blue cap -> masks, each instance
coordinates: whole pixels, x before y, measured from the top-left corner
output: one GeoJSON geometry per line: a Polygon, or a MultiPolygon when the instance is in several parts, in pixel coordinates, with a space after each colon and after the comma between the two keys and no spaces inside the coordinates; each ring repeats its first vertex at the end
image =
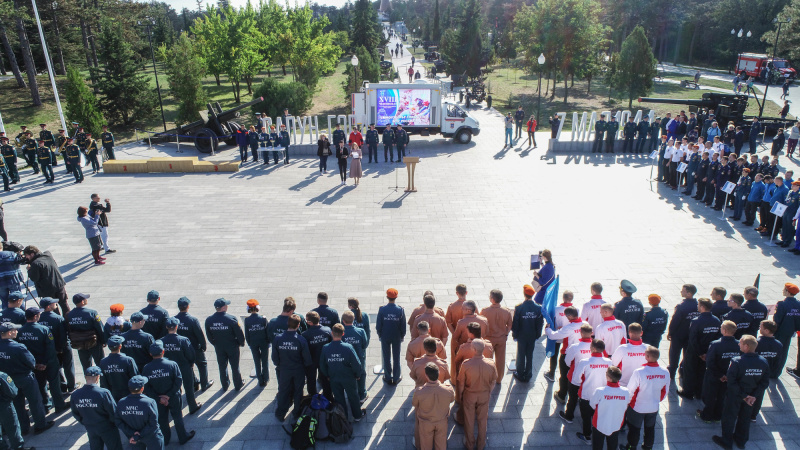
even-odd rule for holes
{"type": "Polygon", "coordinates": [[[49,306],[58,302],[58,300],[50,297],[44,297],[40,299],[39,303],[42,308],[49,306]]]}
{"type": "Polygon", "coordinates": [[[82,301],[90,298],[90,294],[78,293],[73,295],[72,299],[73,303],[77,304],[78,303],[82,301]]]}
{"type": "Polygon", "coordinates": [[[230,304],[231,303],[230,301],[223,298],[220,298],[214,301],[214,307],[218,309],[230,304]]]}
{"type": "Polygon", "coordinates": [[[83,373],[87,376],[98,376],[102,375],[102,369],[96,366],[92,366],[88,368],[87,368],[85,372],[83,373]]]}
{"type": "Polygon", "coordinates": [[[147,297],[147,301],[149,302],[158,300],[160,296],[158,292],[156,290],[152,290],[148,292],[147,297]]]}
{"type": "Polygon", "coordinates": [[[39,308],[34,306],[35,307],[30,307],[26,309],[25,314],[26,319],[31,319],[40,314],[44,311],[43,310],[39,308]]]}
{"type": "Polygon", "coordinates": [[[152,355],[159,355],[164,352],[164,347],[162,342],[161,340],[157,340],[152,344],[150,345],[149,349],[149,353],[152,355]]]}
{"type": "Polygon", "coordinates": [[[183,296],[185,297],[181,297],[177,302],[177,303],[180,309],[181,308],[188,306],[191,302],[191,300],[187,297],[183,296]]]}
{"type": "Polygon", "coordinates": [[[121,346],[125,341],[124,337],[123,337],[119,335],[115,335],[108,338],[107,344],[109,348],[117,348],[121,346]]]}
{"type": "Polygon", "coordinates": [[[620,289],[629,294],[634,294],[637,290],[637,289],[634,284],[627,280],[622,280],[620,284],[620,289]]]}
{"type": "Polygon", "coordinates": [[[23,299],[26,297],[19,291],[13,291],[9,293],[9,299],[12,300],[16,300],[23,299]]]}
{"type": "Polygon", "coordinates": [[[133,323],[137,323],[147,319],[148,316],[140,312],[136,312],[131,315],[130,320],[133,323]]]}
{"type": "Polygon", "coordinates": [[[18,329],[21,327],[20,326],[14,323],[10,322],[3,322],[0,326],[0,333],[4,333],[8,332],[12,330],[18,329]]]}
{"type": "Polygon", "coordinates": [[[173,328],[178,326],[180,322],[177,318],[173,317],[169,317],[165,322],[165,326],[168,328],[173,328]]]}
{"type": "Polygon", "coordinates": [[[138,390],[143,388],[148,381],[147,377],[140,375],[134,375],[128,382],[128,386],[129,390],[138,390]]]}

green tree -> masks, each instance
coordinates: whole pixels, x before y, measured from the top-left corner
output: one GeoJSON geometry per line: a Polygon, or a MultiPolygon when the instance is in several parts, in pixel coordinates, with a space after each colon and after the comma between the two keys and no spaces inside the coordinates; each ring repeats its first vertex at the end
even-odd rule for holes
{"type": "Polygon", "coordinates": [[[281,37],[282,47],[293,69],[294,80],[302,83],[313,90],[316,86],[321,76],[332,72],[336,67],[341,55],[341,48],[334,43],[335,32],[323,32],[329,23],[326,16],[313,20],[311,8],[306,6],[293,9],[288,12],[288,27],[281,37]]]}
{"type": "Polygon", "coordinates": [[[99,40],[98,58],[100,62],[100,68],[92,68],[97,82],[98,91],[102,94],[101,107],[107,117],[112,122],[127,125],[154,117],[157,111],[157,99],[156,94],[150,85],[150,77],[144,73],[144,63],[128,41],[123,36],[122,26],[107,18],[103,24],[99,40]]]}
{"type": "Polygon", "coordinates": [[[381,27],[378,21],[377,12],[375,8],[369,0],[356,0],[353,11],[353,17],[351,35],[351,41],[353,49],[362,46],[372,51],[380,45],[381,39],[381,27]]]}
{"type": "Polygon", "coordinates": [[[257,86],[254,92],[254,99],[260,97],[264,97],[264,102],[252,106],[251,109],[253,113],[265,112],[268,117],[276,117],[282,114],[284,108],[288,108],[296,117],[304,114],[312,107],[313,93],[309,88],[302,84],[297,82],[280,83],[276,79],[270,78],[265,78],[259,86],[257,86]]]}
{"type": "Polygon", "coordinates": [[[379,59],[373,52],[369,52],[365,47],[361,46],[356,51],[356,56],[358,57],[359,63],[357,67],[352,66],[349,62],[345,65],[345,73],[347,76],[346,80],[342,83],[345,94],[345,99],[349,101],[351,98],[351,93],[354,89],[358,90],[364,80],[375,83],[380,81],[380,70],[379,59]]]}
{"type": "Polygon", "coordinates": [[[66,120],[78,123],[88,131],[98,135],[104,122],[99,109],[99,102],[93,91],[89,88],[80,72],[75,67],[69,67],[64,92],[66,112],[66,120]]]}
{"type": "Polygon", "coordinates": [[[433,19],[431,33],[431,37],[434,42],[438,43],[441,38],[440,18],[439,7],[439,0],[435,0],[434,14],[433,19]]]}
{"type": "Polygon", "coordinates": [[[642,96],[646,96],[653,89],[653,79],[657,74],[657,61],[654,56],[644,30],[641,26],[637,26],[623,43],[612,81],[614,89],[627,95],[629,102],[628,108],[632,107],[632,99],[642,96]]]}
{"type": "Polygon", "coordinates": [[[172,48],[168,49],[164,46],[160,47],[160,52],[165,54],[163,60],[168,79],[171,94],[179,104],[177,122],[183,124],[191,122],[200,118],[198,111],[205,110],[208,99],[202,80],[206,73],[206,63],[198,53],[195,44],[186,34],[182,34],[172,48]]]}
{"type": "MultiPolygon", "coordinates": [[[[790,23],[783,23],[781,29],[780,41],[775,55],[779,57],[784,57],[793,61],[795,66],[800,62],[800,0],[793,0],[776,16],[782,21],[790,20],[790,23]]],[[[774,24],[773,29],[765,33],[761,39],[768,47],[770,54],[772,53],[778,26],[774,24]]]]}
{"type": "Polygon", "coordinates": [[[457,24],[456,30],[447,30],[442,41],[441,49],[446,58],[450,74],[465,74],[470,77],[476,77],[480,75],[480,69],[488,60],[488,50],[483,49],[482,33],[481,4],[476,0],[462,0],[461,7],[461,14],[455,20],[457,24]]]}

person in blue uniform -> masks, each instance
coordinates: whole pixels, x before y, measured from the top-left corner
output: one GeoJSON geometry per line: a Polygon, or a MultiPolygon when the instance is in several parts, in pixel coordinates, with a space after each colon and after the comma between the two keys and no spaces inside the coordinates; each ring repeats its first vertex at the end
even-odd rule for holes
{"type": "Polygon", "coordinates": [[[711,313],[711,299],[702,298],[698,300],[698,317],[692,320],[689,331],[689,338],[683,365],[682,379],[684,388],[676,393],[685,399],[702,398],[702,382],[706,367],[705,359],[709,344],[719,338],[721,321],[711,313]]]}
{"type": "Polygon", "coordinates": [[[744,448],[749,438],[749,430],[753,405],[763,396],[766,389],[769,385],[769,367],[767,361],[756,353],[757,341],[753,336],[747,335],[740,340],[739,344],[742,355],[732,359],[726,375],[728,386],[721,422],[722,433],[712,437],[713,442],[726,449],[731,449],[734,443],[740,448],[744,448]]]}
{"type": "Polygon", "coordinates": [[[637,154],[642,154],[645,149],[645,145],[650,131],[650,127],[649,116],[644,115],[641,120],[637,125],[636,131],[637,133],[637,138],[635,152],[637,154]]]}
{"type": "Polygon", "coordinates": [[[68,337],[65,318],[55,312],[58,305],[58,300],[50,297],[44,297],[39,300],[40,307],[44,310],[40,316],[38,323],[48,327],[53,336],[56,353],[59,365],[63,371],[66,383],[62,385],[62,392],[72,392],[76,387],[75,379],[74,366],[72,350],[68,337]]]}
{"type": "Polygon", "coordinates": [[[710,295],[710,299],[714,302],[712,305],[711,312],[713,315],[721,320],[723,316],[729,312],[731,308],[726,299],[727,291],[725,288],[719,287],[713,287],[710,295]]]}
{"type": "Polygon", "coordinates": [[[354,321],[353,325],[357,328],[363,329],[365,333],[368,340],[372,339],[371,338],[371,333],[370,320],[368,314],[361,311],[360,306],[359,300],[354,297],[348,298],[348,307],[350,311],[354,314],[354,321]]]}
{"type": "Polygon", "coordinates": [[[231,380],[228,376],[227,367],[230,365],[235,391],[239,391],[244,385],[239,368],[240,352],[239,348],[244,346],[246,341],[241,326],[235,316],[226,313],[231,302],[219,297],[214,303],[216,312],[205,320],[205,330],[208,341],[214,346],[220,374],[222,391],[226,391],[229,387],[231,380]]]}
{"type": "Polygon", "coordinates": [[[702,157],[702,156],[698,147],[690,145],[693,149],[686,154],[686,162],[688,166],[686,172],[686,182],[685,189],[681,192],[685,195],[692,196],[694,186],[697,181],[697,174],[702,157]]]}
{"type": "Polygon", "coordinates": [[[650,310],[645,312],[642,323],[642,341],[646,344],[651,345],[657,348],[659,347],[662,337],[667,328],[669,316],[668,312],[664,308],[660,307],[661,297],[655,293],[648,296],[648,301],[650,305],[650,310]]]}
{"type": "Polygon", "coordinates": [[[363,376],[361,363],[352,346],[342,341],[345,332],[343,324],[336,324],[332,330],[332,341],[324,346],[321,351],[320,364],[320,373],[329,380],[333,393],[333,400],[344,406],[348,405],[355,421],[361,421],[366,414],[366,410],[361,408],[359,403],[353,400],[358,397],[358,379],[363,376]],[[348,402],[349,399],[354,399],[348,402]]]}
{"type": "Polygon", "coordinates": [[[624,139],[622,151],[623,154],[627,153],[629,149],[634,154],[634,140],[637,129],[637,125],[634,121],[634,117],[628,117],[628,122],[625,123],[623,127],[623,137],[624,139]]]}
{"type": "Polygon", "coordinates": [[[0,360],[4,361],[3,370],[11,377],[19,392],[13,402],[20,425],[22,435],[27,434],[30,428],[30,417],[25,407],[26,400],[34,422],[34,434],[40,434],[54,425],[53,421],[46,421],[42,398],[33,372],[35,368],[35,360],[25,346],[15,341],[19,325],[8,322],[0,323],[0,360]]]}
{"type": "Polygon", "coordinates": [[[513,315],[511,330],[513,340],[517,342],[517,354],[516,359],[517,369],[513,376],[521,382],[525,383],[529,382],[533,375],[533,353],[535,349],[536,342],[541,336],[544,319],[541,306],[532,300],[533,288],[529,285],[524,285],[523,290],[525,300],[516,306],[513,315]]]}
{"type": "Polygon", "coordinates": [[[715,195],[714,210],[722,210],[724,202],[726,201],[726,194],[722,189],[729,178],[731,170],[727,156],[722,156],[720,163],[720,168],[716,175],[715,182],[715,195]]]}
{"type": "Polygon", "coordinates": [[[0,322],[10,322],[21,326],[26,323],[25,312],[21,307],[24,301],[24,295],[19,291],[13,291],[8,294],[8,302],[7,306],[0,314],[0,322]]]}
{"type": "Polygon", "coordinates": [[[125,339],[121,336],[112,336],[109,340],[107,344],[110,354],[104,358],[99,365],[102,371],[102,376],[100,380],[100,386],[110,391],[115,401],[119,401],[129,394],[128,383],[134,376],[140,374],[134,359],[120,352],[125,339]]]}
{"type": "MultiPolygon", "coordinates": [[[[284,301],[281,314],[269,321],[267,330],[268,340],[272,343],[276,336],[284,332],[288,329],[288,318],[295,314],[296,308],[296,301],[291,297],[286,297],[284,301]]],[[[309,328],[304,320],[301,316],[301,321],[297,332],[303,333],[309,328]]],[[[278,372],[276,367],[276,374],[278,372]]]]}
{"type": "Polygon", "coordinates": [[[797,212],[800,205],[800,181],[794,181],[790,183],[790,190],[783,201],[779,200],[788,207],[781,218],[781,240],[777,242],[781,247],[786,248],[790,246],[795,236],[796,231],[793,219],[797,212]]]}
{"type": "Polygon", "coordinates": [[[196,401],[194,389],[194,376],[193,367],[195,360],[195,352],[188,338],[181,336],[177,333],[179,322],[177,318],[169,318],[166,323],[167,333],[161,340],[164,347],[164,358],[177,363],[180,371],[183,386],[186,396],[186,402],[189,408],[189,414],[195,414],[203,405],[196,401]]]}
{"type": "Polygon", "coordinates": [[[688,346],[691,321],[699,315],[698,308],[698,302],[694,297],[697,291],[696,285],[690,284],[683,284],[680,294],[683,299],[675,308],[671,321],[669,322],[667,338],[670,342],[668,370],[672,379],[675,379],[676,371],[684,364],[681,360],[681,351],[685,362],[686,352],[688,346]]]}
{"type": "Polygon", "coordinates": [[[318,393],[317,384],[317,379],[320,382],[324,396],[329,399],[333,399],[330,383],[327,377],[321,375],[319,370],[321,353],[324,346],[332,341],[331,330],[330,328],[319,325],[319,314],[314,311],[309,311],[306,315],[306,321],[308,324],[308,329],[301,334],[306,340],[308,344],[312,364],[306,367],[306,380],[308,393],[311,395],[318,393]]]}
{"type": "Polygon", "coordinates": [[[115,418],[116,425],[129,439],[129,443],[138,448],[143,448],[147,450],[164,450],[164,437],[159,426],[157,402],[142,393],[148,380],[145,376],[137,375],[130,380],[128,386],[131,393],[118,402],[115,418]]]}
{"type": "Polygon", "coordinates": [[[750,176],[750,168],[743,168],[734,193],[734,212],[732,219],[735,221],[741,220],[750,192],[752,188],[753,180],[750,176]]]}
{"type": "Polygon", "coordinates": [[[169,421],[171,415],[176,431],[181,446],[194,437],[195,431],[187,432],[184,425],[182,410],[182,399],[181,394],[182,378],[179,366],[176,362],[164,358],[164,346],[161,340],[157,340],[150,346],[149,351],[153,360],[144,367],[141,375],[148,379],[145,389],[145,394],[157,402],[158,420],[159,426],[164,436],[164,444],[168,445],[171,438],[171,433],[169,421]]]}
{"type": "Polygon", "coordinates": [[[405,150],[410,141],[409,135],[405,129],[404,131],[402,124],[398,124],[395,132],[394,133],[394,142],[396,146],[397,154],[397,162],[402,164],[402,158],[406,156],[406,152],[405,150]]]}
{"type": "Polygon", "coordinates": [[[197,367],[199,378],[193,376],[195,391],[201,390],[204,391],[214,384],[214,380],[208,380],[207,360],[205,354],[207,347],[206,339],[201,326],[199,320],[188,312],[191,304],[191,300],[184,296],[177,301],[178,307],[180,312],[175,316],[179,321],[178,329],[177,333],[189,339],[195,351],[195,366],[197,367]]]}
{"type": "Polygon", "coordinates": [[[616,120],[616,116],[612,114],[610,117],[610,119],[606,125],[605,146],[605,153],[614,153],[614,145],[619,128],[619,124],[616,120]]]}
{"type": "MultiPolygon", "coordinates": [[[[731,308],[729,312],[722,316],[722,320],[726,321],[730,321],[737,325],[737,330],[733,336],[737,339],[741,339],[742,336],[750,330],[753,320],[752,314],[743,308],[744,299],[743,295],[734,293],[729,295],[728,304],[731,308]]],[[[751,335],[756,336],[756,334],[751,335]]]]}
{"type": "Polygon", "coordinates": [[[122,334],[124,341],[122,351],[136,362],[137,368],[140,374],[144,366],[152,360],[149,350],[150,345],[155,341],[154,337],[142,329],[145,324],[148,317],[140,312],[136,312],[131,315],[130,320],[132,325],[132,329],[122,334]]]}
{"type": "Polygon", "coordinates": [[[267,319],[263,316],[259,314],[260,309],[259,302],[255,299],[249,299],[247,302],[247,310],[250,315],[244,319],[244,332],[246,341],[251,351],[255,365],[256,377],[261,387],[265,387],[269,380],[269,342],[267,338],[267,319]]]}
{"type": "Polygon", "coordinates": [[[603,138],[606,129],[606,125],[605,116],[600,115],[599,119],[595,122],[594,126],[594,130],[595,134],[592,149],[592,153],[602,153],[603,138]]]}
{"type": "Polygon", "coordinates": [[[553,263],[552,252],[546,249],[541,252],[541,257],[540,257],[542,265],[538,271],[534,271],[533,280],[541,286],[537,290],[534,300],[537,304],[541,305],[544,300],[544,296],[548,286],[552,283],[555,278],[555,267],[553,263]]]}
{"type": "Polygon", "coordinates": [[[160,297],[159,292],[152,290],[147,293],[147,306],[139,311],[147,318],[143,327],[143,331],[149,334],[156,340],[161,338],[166,335],[166,326],[165,328],[166,319],[170,317],[169,312],[159,305],[160,297]]]}
{"type": "Polygon", "coordinates": [[[757,336],[759,332],[761,323],[762,321],[767,319],[768,313],[768,307],[758,300],[759,290],[754,286],[749,286],[744,289],[744,297],[745,301],[742,307],[752,315],[753,319],[749,328],[746,334],[757,336]]]}
{"type": "Polygon", "coordinates": [[[116,402],[109,391],[99,386],[99,381],[102,371],[100,367],[92,366],[85,371],[85,385],[81,387],[72,393],[70,407],[74,418],[86,429],[90,450],[103,450],[104,446],[107,450],[122,450],[123,448],[118,429],[115,423],[116,412],[117,408],[116,402]]]}
{"type": "Polygon", "coordinates": [[[792,283],[786,283],[783,292],[785,299],[777,302],[776,309],[773,319],[776,323],[778,327],[775,337],[783,346],[783,352],[780,359],[778,371],[782,372],[787,359],[792,337],[800,330],[800,302],[794,297],[800,292],[800,288],[796,285],[792,283]]]}
{"type": "Polygon", "coordinates": [[[372,123],[366,133],[365,140],[368,147],[369,163],[373,163],[373,157],[376,164],[378,160],[377,148],[379,140],[379,132],[375,129],[375,125],[372,123]]]}
{"type": "Polygon", "coordinates": [[[358,381],[358,392],[361,404],[367,399],[368,395],[366,388],[366,353],[369,342],[365,332],[361,329],[354,326],[354,314],[348,310],[342,316],[342,320],[345,330],[343,341],[353,346],[360,361],[362,366],[362,373],[358,381]]]}
{"type": "MultiPolygon", "coordinates": [[[[0,429],[3,435],[8,439],[12,449],[31,450],[31,447],[25,447],[18,418],[14,408],[13,403],[19,392],[11,377],[7,374],[0,371],[0,429]]],[[[0,445],[8,449],[2,436],[0,436],[0,445]]]]}
{"type": "Polygon", "coordinates": [[[697,410],[697,415],[707,423],[721,420],[723,405],[727,388],[727,382],[725,378],[731,359],[739,355],[739,341],[733,336],[737,329],[736,324],[731,321],[727,320],[721,323],[720,329],[722,336],[709,345],[705,360],[706,364],[706,369],[703,379],[702,399],[705,407],[697,410]]]}
{"type": "Polygon", "coordinates": [[[102,320],[96,311],[86,307],[90,294],[77,293],[73,296],[72,300],[75,306],[67,315],[67,328],[72,346],[78,350],[78,357],[84,370],[93,365],[98,365],[104,356],[105,338],[102,327],[102,320]]]}
{"type": "Polygon", "coordinates": [[[701,158],[696,171],[695,178],[697,186],[696,194],[692,198],[702,201],[706,191],[707,177],[708,170],[711,163],[708,150],[702,147],[699,151],[701,154],[701,158]]]}
{"type": "Polygon", "coordinates": [[[705,177],[705,186],[706,190],[703,202],[708,206],[711,206],[714,200],[717,191],[716,190],[717,180],[720,169],[722,165],[719,160],[719,153],[714,153],[711,159],[708,170],[705,177]]]}
{"type": "Polygon", "coordinates": [[[376,319],[376,331],[381,343],[383,367],[384,374],[383,381],[393,386],[402,380],[400,360],[401,359],[400,350],[401,345],[406,333],[406,317],[403,308],[395,303],[398,293],[397,289],[389,288],[386,293],[388,303],[380,307],[376,319]]]}
{"type": "Polygon", "coordinates": [[[54,339],[48,328],[38,323],[40,315],[43,311],[37,307],[29,307],[25,313],[27,322],[18,331],[17,341],[25,346],[35,359],[35,375],[44,404],[48,406],[47,385],[52,398],[52,405],[57,413],[65,411],[68,407],[63,398],[60,381],[59,366],[55,350],[54,339]]]}
{"type": "Polygon", "coordinates": [[[297,416],[300,412],[300,402],[303,396],[303,388],[305,384],[305,369],[312,364],[307,341],[298,332],[301,317],[295,314],[288,318],[288,329],[274,338],[272,360],[277,369],[278,377],[278,383],[277,406],[274,414],[280,421],[284,420],[290,406],[294,404],[293,415],[297,416]]]}
{"type": "Polygon", "coordinates": [[[317,312],[320,316],[320,323],[322,326],[331,327],[335,324],[340,322],[339,314],[336,310],[328,306],[328,294],[324,292],[320,292],[317,296],[317,301],[318,307],[311,310],[317,312]]]}
{"type": "Polygon", "coordinates": [[[628,280],[621,280],[619,291],[622,297],[614,306],[614,314],[615,318],[623,322],[626,328],[632,323],[642,323],[644,316],[644,307],[640,301],[631,297],[637,290],[636,286],[628,280]]]}
{"type": "MultiPolygon", "coordinates": [[[[777,330],[777,324],[771,320],[763,320],[760,326],[759,333],[760,335],[757,341],[756,353],[767,361],[770,370],[769,377],[772,380],[777,380],[781,374],[778,366],[783,347],[781,343],[774,338],[774,334],[777,330]]],[[[751,416],[751,421],[756,421],[762,405],[763,400],[763,396],[756,400],[753,406],[753,410],[751,416]]],[[[795,370],[787,369],[787,372],[795,378],[799,378],[795,374],[795,370]]]]}

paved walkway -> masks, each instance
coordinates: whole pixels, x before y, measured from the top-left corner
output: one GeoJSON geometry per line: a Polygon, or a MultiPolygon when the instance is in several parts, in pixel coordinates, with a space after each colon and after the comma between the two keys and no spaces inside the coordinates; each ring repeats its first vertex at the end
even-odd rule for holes
{"type": "MultiPolygon", "coordinates": [[[[344,311],[347,297],[359,297],[363,311],[374,317],[388,287],[396,287],[406,311],[419,304],[424,290],[432,289],[442,307],[455,300],[454,286],[464,282],[481,308],[487,306],[489,289],[502,289],[508,308],[522,300],[521,286],[530,281],[529,255],[543,248],[552,249],[563,289],[573,290],[579,303],[588,300],[590,283],[603,282],[607,299],[616,301],[619,279],[629,279],[638,286],[638,299],[656,291],[670,311],[678,301],[681,283],[695,283],[704,296],[716,285],[739,293],[761,273],[762,301],[769,304],[779,300],[783,283],[799,279],[800,258],[770,246],[750,228],[719,219],[719,214],[649,182],[649,159],[619,156],[550,156],[541,138],[539,148],[500,149],[503,137],[499,115],[474,109],[484,131],[465,147],[442,139],[413,137],[409,150],[423,159],[417,167],[417,194],[404,194],[405,172],[399,164],[367,164],[360,187],[340,187],[333,159],[327,175],[318,175],[316,158],[294,159],[289,166],[246,166],[237,174],[184,174],[88,175],[84,184],[74,185],[57,167],[58,183],[43,187],[41,178],[24,174],[22,183],[3,198],[9,239],[51,250],[62,267],[70,294],[85,292],[92,294],[91,304],[106,319],[111,303],[126,304],[126,316],[144,306],[147,291],[160,290],[164,307],[176,314],[176,300],[185,295],[193,300],[192,313],[203,319],[212,313],[212,300],[222,296],[232,300],[231,313],[244,316],[246,299],[258,298],[267,317],[278,315],[284,296],[294,296],[302,314],[314,307],[317,291],[328,291],[333,308],[344,311]],[[111,243],[119,252],[109,256],[107,266],[92,267],[87,243],[74,211],[95,192],[112,200],[111,243]]],[[[186,416],[187,428],[197,430],[197,437],[182,449],[289,449],[288,438],[274,417],[276,382],[274,371],[265,390],[249,379],[243,391],[222,393],[216,387],[198,398],[205,406],[196,416],[186,416]]],[[[587,448],[574,437],[580,422],[565,426],[558,417],[551,386],[542,377],[543,341],[535,352],[535,382],[521,386],[508,375],[492,395],[488,449],[532,447],[587,448]]],[[[348,447],[322,443],[319,448],[411,449],[414,418],[410,400],[414,385],[407,375],[397,388],[386,388],[378,376],[368,375],[368,420],[355,425],[355,438],[348,447]]],[[[785,374],[771,387],[761,416],[752,428],[750,449],[800,448],[800,428],[794,400],[800,401],[800,387],[785,374]]],[[[720,427],[693,419],[700,402],[679,399],[673,386],[661,409],[657,445],[677,449],[713,449],[710,438],[720,427]]],[[[59,426],[27,442],[41,449],[88,448],[83,428],[67,413],[55,418],[59,426]]],[[[451,423],[450,447],[459,449],[464,429],[451,423]]],[[[368,366],[381,363],[377,340],[368,348],[368,366]]],[[[253,364],[247,349],[242,352],[243,373],[248,374],[253,364]]],[[[213,352],[209,352],[211,378],[219,381],[213,352]]],[[[797,165],[783,157],[782,163],[793,168],[797,165]]],[[[665,360],[668,344],[660,346],[665,360]]],[[[795,362],[793,343],[789,365],[795,362]]],[[[509,343],[509,360],[516,348],[509,343]]]]}

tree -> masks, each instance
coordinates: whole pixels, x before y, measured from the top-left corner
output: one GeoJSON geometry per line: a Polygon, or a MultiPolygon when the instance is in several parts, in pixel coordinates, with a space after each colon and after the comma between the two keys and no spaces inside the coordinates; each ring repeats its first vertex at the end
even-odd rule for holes
{"type": "Polygon", "coordinates": [[[22,55],[28,80],[28,85],[30,89],[33,106],[41,106],[42,103],[36,78],[36,70],[26,30],[23,19],[26,18],[22,15],[27,11],[26,5],[20,0],[14,0],[14,5],[16,12],[16,17],[15,19],[20,47],[20,51],[22,55]]]}
{"type": "Polygon", "coordinates": [[[312,104],[313,92],[301,83],[295,82],[281,83],[272,78],[265,78],[259,86],[257,86],[254,92],[254,99],[260,97],[264,97],[264,102],[252,106],[251,109],[253,113],[265,112],[268,117],[276,117],[281,115],[284,108],[288,108],[296,117],[304,114],[311,108],[312,104]]]}
{"type": "Polygon", "coordinates": [[[462,0],[461,13],[456,20],[457,26],[456,30],[447,30],[442,40],[441,50],[447,62],[449,72],[453,74],[465,74],[470,77],[479,77],[481,67],[488,62],[488,50],[483,50],[481,11],[480,3],[476,0],[462,0]]]}
{"type": "Polygon", "coordinates": [[[84,78],[76,68],[70,67],[67,72],[67,79],[64,91],[66,111],[66,117],[68,121],[77,123],[84,127],[86,131],[99,135],[104,121],[99,109],[99,102],[93,91],[87,85],[84,78]]]}
{"type": "MultiPolygon", "coordinates": [[[[777,56],[784,57],[791,60],[796,63],[800,60],[800,0],[792,0],[790,4],[784,7],[783,11],[776,16],[782,21],[791,20],[791,23],[782,23],[781,34],[781,40],[778,46],[777,56]]],[[[762,36],[761,41],[770,46],[768,48],[770,52],[775,51],[772,47],[774,45],[778,25],[774,24],[773,29],[767,32],[762,36]]]]}
{"type": "Polygon", "coordinates": [[[6,54],[9,59],[10,65],[18,86],[20,88],[25,88],[26,86],[25,82],[21,74],[17,61],[10,44],[6,31],[5,27],[2,21],[0,21],[0,40],[2,40],[3,47],[6,54]]]}
{"type": "Polygon", "coordinates": [[[189,123],[199,118],[198,110],[205,110],[208,97],[202,83],[206,70],[205,62],[198,53],[194,42],[183,33],[170,50],[164,46],[160,47],[161,51],[166,56],[163,60],[168,79],[171,95],[179,102],[177,122],[181,124],[189,123]]]}
{"type": "Polygon", "coordinates": [[[102,94],[101,107],[107,117],[110,121],[124,125],[129,125],[138,121],[142,121],[155,116],[157,109],[157,101],[156,94],[150,86],[150,77],[143,73],[144,63],[128,41],[124,39],[121,26],[107,18],[102,27],[98,57],[103,67],[90,69],[95,73],[98,90],[102,94]]]}
{"type": "Polygon", "coordinates": [[[439,0],[435,0],[435,3],[433,21],[431,31],[431,37],[434,42],[438,43],[441,38],[440,18],[439,9],[439,0]]]}
{"type": "Polygon", "coordinates": [[[355,87],[356,91],[360,85],[361,87],[363,81],[367,81],[375,83],[380,81],[380,70],[379,59],[374,52],[370,52],[361,45],[356,51],[356,56],[358,57],[359,63],[357,67],[352,66],[349,62],[345,65],[345,74],[347,74],[347,79],[343,82],[343,86],[345,93],[345,99],[349,101],[352,98],[350,94],[355,87]]]}
{"type": "Polygon", "coordinates": [[[615,69],[615,75],[612,80],[614,89],[627,94],[629,101],[628,107],[632,107],[632,99],[647,95],[653,89],[653,79],[657,74],[657,62],[642,26],[637,26],[623,42],[618,62],[615,69]]]}
{"type": "Polygon", "coordinates": [[[293,9],[288,12],[288,27],[281,37],[281,43],[289,63],[293,69],[294,79],[302,83],[313,90],[316,86],[321,76],[332,72],[336,67],[341,54],[341,49],[334,42],[335,32],[323,32],[329,23],[326,16],[318,19],[313,19],[311,10],[307,5],[293,9]]]}
{"type": "Polygon", "coordinates": [[[381,39],[381,27],[378,22],[377,11],[369,0],[356,0],[353,11],[353,17],[351,35],[351,44],[354,49],[362,46],[371,51],[375,49],[380,45],[381,39]]]}

